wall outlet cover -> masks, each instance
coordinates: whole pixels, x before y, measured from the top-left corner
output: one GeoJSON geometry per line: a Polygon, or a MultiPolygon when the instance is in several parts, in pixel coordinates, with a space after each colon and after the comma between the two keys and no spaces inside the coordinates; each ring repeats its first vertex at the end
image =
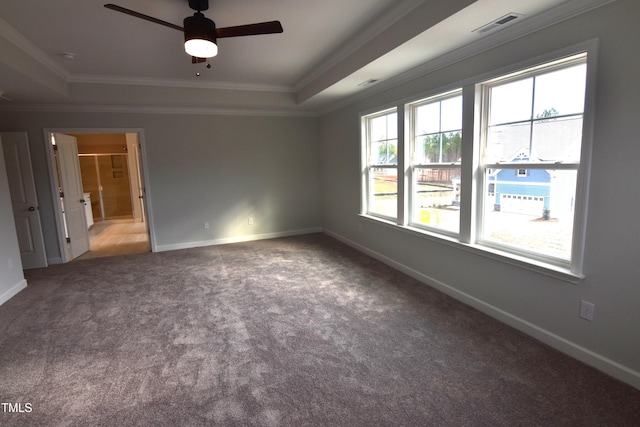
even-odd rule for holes
{"type": "Polygon", "coordinates": [[[580,305],[580,309],[579,316],[584,319],[587,320],[592,321],[594,316],[595,306],[596,305],[592,303],[584,300],[582,300],[580,305]]]}

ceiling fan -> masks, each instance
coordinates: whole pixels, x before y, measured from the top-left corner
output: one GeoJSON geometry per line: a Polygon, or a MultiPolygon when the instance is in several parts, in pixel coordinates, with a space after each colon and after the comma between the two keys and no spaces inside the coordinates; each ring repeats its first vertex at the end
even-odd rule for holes
{"type": "Polygon", "coordinates": [[[218,52],[217,39],[222,38],[267,34],[282,33],[283,27],[279,21],[273,21],[221,28],[217,28],[212,20],[205,17],[202,12],[209,8],[209,0],[188,0],[189,7],[195,11],[194,15],[184,19],[183,27],[119,6],[112,4],[105,4],[104,7],[171,28],[178,30],[184,33],[186,53],[192,56],[192,63],[199,63],[204,62],[209,58],[216,56],[218,52]]]}

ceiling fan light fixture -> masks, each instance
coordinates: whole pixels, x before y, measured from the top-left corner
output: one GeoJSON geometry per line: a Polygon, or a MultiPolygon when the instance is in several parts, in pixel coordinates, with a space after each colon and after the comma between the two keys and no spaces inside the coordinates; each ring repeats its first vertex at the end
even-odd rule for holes
{"type": "Polygon", "coordinates": [[[185,51],[188,55],[198,58],[210,58],[216,56],[218,52],[218,48],[216,42],[216,36],[215,23],[198,12],[191,17],[187,17],[184,21],[185,51]]]}
{"type": "Polygon", "coordinates": [[[200,58],[210,58],[216,56],[218,52],[218,48],[215,42],[210,41],[205,39],[194,39],[196,38],[185,41],[185,52],[189,55],[193,57],[200,58]]]}
{"type": "Polygon", "coordinates": [[[189,0],[189,7],[196,11],[193,16],[185,18],[183,27],[113,4],[104,4],[105,8],[122,13],[179,31],[184,34],[185,50],[187,54],[191,56],[192,63],[196,64],[204,62],[218,54],[217,38],[224,38],[283,33],[283,27],[279,21],[272,21],[221,28],[217,29],[215,24],[212,20],[205,17],[201,12],[208,9],[209,0],[189,0]]]}

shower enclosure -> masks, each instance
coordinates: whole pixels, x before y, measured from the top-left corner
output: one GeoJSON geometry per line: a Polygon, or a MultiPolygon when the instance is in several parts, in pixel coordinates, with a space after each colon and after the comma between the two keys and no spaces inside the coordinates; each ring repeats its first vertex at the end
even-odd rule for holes
{"type": "Polygon", "coordinates": [[[81,171],[83,188],[85,192],[90,192],[94,221],[101,221],[117,219],[133,218],[133,211],[127,159],[127,153],[123,154],[79,154],[79,159],[81,171]]]}

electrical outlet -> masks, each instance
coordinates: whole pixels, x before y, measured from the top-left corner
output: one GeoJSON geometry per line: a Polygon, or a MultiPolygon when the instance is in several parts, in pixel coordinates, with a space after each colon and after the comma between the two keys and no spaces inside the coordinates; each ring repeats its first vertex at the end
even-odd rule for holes
{"type": "Polygon", "coordinates": [[[209,229],[209,222],[204,222],[204,227],[205,229],[209,229]]]}
{"type": "Polygon", "coordinates": [[[579,316],[584,319],[589,321],[593,320],[595,308],[595,304],[582,300],[580,305],[580,309],[579,316]]]}
{"type": "Polygon", "coordinates": [[[248,225],[253,225],[254,223],[254,219],[253,217],[249,217],[248,220],[248,225]]]}

